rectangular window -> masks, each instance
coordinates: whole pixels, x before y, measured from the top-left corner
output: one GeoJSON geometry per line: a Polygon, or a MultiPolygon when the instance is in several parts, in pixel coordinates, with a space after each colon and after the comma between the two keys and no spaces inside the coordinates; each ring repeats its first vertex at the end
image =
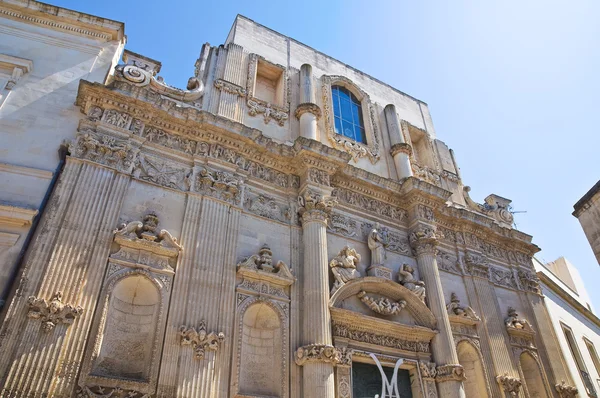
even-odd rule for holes
{"type": "MultiPolygon", "coordinates": [[[[584,340],[588,349],[588,351],[592,360],[597,373],[596,372],[596,376],[600,376],[600,360],[598,357],[597,352],[593,343],[589,340],[585,338],[584,339],[584,340]]],[[[599,388],[600,386],[600,378],[598,378],[597,381],[599,388]]]]}
{"type": "Polygon", "coordinates": [[[567,325],[562,324],[561,326],[565,335],[570,350],[579,371],[588,395],[592,397],[597,397],[596,391],[591,378],[588,372],[577,345],[575,337],[571,329],[567,325]]]}

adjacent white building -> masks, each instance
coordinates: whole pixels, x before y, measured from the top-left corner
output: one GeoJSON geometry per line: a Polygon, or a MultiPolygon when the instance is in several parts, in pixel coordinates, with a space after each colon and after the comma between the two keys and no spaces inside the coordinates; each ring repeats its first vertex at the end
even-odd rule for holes
{"type": "Polygon", "coordinates": [[[580,397],[597,397],[600,392],[600,360],[598,356],[598,350],[600,350],[600,319],[595,314],[581,276],[575,267],[566,258],[562,257],[554,261],[544,264],[534,259],[534,264],[541,282],[542,292],[545,297],[545,302],[561,349],[573,380],[578,389],[580,397]]]}

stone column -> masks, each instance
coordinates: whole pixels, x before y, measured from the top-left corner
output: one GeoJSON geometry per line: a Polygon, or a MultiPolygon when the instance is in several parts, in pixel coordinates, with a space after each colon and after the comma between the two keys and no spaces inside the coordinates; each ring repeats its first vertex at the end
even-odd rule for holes
{"type": "MultiPolygon", "coordinates": [[[[419,222],[410,235],[410,242],[416,254],[419,271],[421,277],[425,283],[428,306],[437,320],[437,327],[439,332],[432,340],[432,351],[434,359],[438,366],[436,380],[440,397],[447,398],[466,398],[462,382],[464,378],[464,370],[459,364],[445,302],[436,259],[436,247],[438,243],[435,227],[419,222]]],[[[424,207],[422,204],[417,206],[424,207]]]]}
{"type": "Polygon", "coordinates": [[[300,212],[303,229],[304,261],[303,340],[305,346],[298,349],[296,356],[296,363],[303,367],[303,392],[305,398],[335,398],[334,371],[335,360],[333,353],[335,349],[332,345],[331,320],[329,309],[329,290],[326,225],[332,207],[336,204],[335,199],[307,190],[299,199],[302,206],[300,212]]]}
{"type": "Polygon", "coordinates": [[[412,150],[409,144],[406,143],[400,127],[400,125],[396,111],[395,106],[389,103],[384,110],[385,117],[391,145],[390,153],[394,160],[396,167],[399,179],[401,179],[412,176],[413,174],[410,162],[410,157],[412,150]]]}
{"type": "Polygon", "coordinates": [[[321,110],[315,102],[315,94],[312,73],[312,67],[308,64],[302,64],[300,71],[300,103],[295,112],[295,116],[300,120],[300,136],[318,141],[317,121],[321,115],[321,110]]]}

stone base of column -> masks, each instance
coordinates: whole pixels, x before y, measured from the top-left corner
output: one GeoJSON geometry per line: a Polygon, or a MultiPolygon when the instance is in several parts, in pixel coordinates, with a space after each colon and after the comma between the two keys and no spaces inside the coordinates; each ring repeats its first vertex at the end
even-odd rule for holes
{"type": "Polygon", "coordinates": [[[335,398],[334,366],[332,363],[320,362],[309,362],[303,365],[303,386],[304,398],[335,398]]]}

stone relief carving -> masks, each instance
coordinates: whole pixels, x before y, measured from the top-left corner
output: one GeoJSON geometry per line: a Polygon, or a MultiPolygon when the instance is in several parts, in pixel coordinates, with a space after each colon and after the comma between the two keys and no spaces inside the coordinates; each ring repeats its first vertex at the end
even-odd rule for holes
{"type": "Polygon", "coordinates": [[[88,111],[87,114],[88,118],[93,121],[97,121],[100,120],[103,114],[103,109],[97,106],[91,106],[88,111]]]}
{"type": "Polygon", "coordinates": [[[247,196],[243,207],[250,212],[259,216],[282,222],[286,222],[289,221],[290,212],[288,208],[282,208],[273,197],[264,194],[260,194],[254,197],[247,196]]]}
{"type": "Polygon", "coordinates": [[[151,398],[152,395],[141,392],[134,390],[117,387],[87,386],[78,387],[76,395],[77,398],[151,398]]]}
{"type": "Polygon", "coordinates": [[[486,215],[494,219],[503,225],[511,227],[515,218],[512,216],[510,204],[512,201],[494,194],[489,195],[484,199],[485,203],[481,204],[475,202],[469,197],[470,187],[466,186],[463,189],[463,196],[468,206],[473,210],[486,215]]]}
{"type": "Polygon", "coordinates": [[[361,91],[361,98],[363,113],[365,109],[369,112],[369,117],[364,118],[369,124],[366,129],[367,133],[367,144],[357,142],[335,132],[333,120],[331,89],[332,84],[340,83],[351,86],[358,89],[349,79],[341,76],[322,76],[322,89],[323,111],[325,118],[325,124],[327,137],[334,148],[344,151],[350,154],[356,163],[360,158],[367,156],[373,165],[380,159],[380,145],[378,127],[375,116],[374,110],[368,95],[361,91]]]}
{"type": "Polygon", "coordinates": [[[417,208],[419,217],[424,219],[428,221],[435,221],[433,209],[429,207],[422,205],[418,205],[417,208]]]}
{"type": "Polygon", "coordinates": [[[414,176],[427,182],[437,186],[442,186],[441,181],[442,179],[440,174],[436,171],[426,166],[420,166],[415,160],[414,162],[414,155],[411,162],[412,167],[414,176]]]}
{"type": "Polygon", "coordinates": [[[473,276],[488,279],[489,277],[489,267],[487,259],[483,256],[467,252],[463,258],[466,264],[466,269],[469,274],[473,276]]]}
{"type": "Polygon", "coordinates": [[[276,120],[279,126],[284,126],[286,121],[289,117],[287,112],[282,111],[277,107],[267,102],[255,98],[253,99],[248,99],[247,104],[248,108],[248,112],[250,116],[255,116],[262,113],[265,124],[268,124],[272,119],[276,120]]]}
{"type": "Polygon", "coordinates": [[[79,133],[74,141],[68,144],[69,151],[71,155],[82,159],[85,159],[111,167],[128,174],[132,172],[139,149],[135,147],[127,141],[118,139],[107,135],[99,135],[89,131],[85,131],[79,133]]]}
{"type": "Polygon", "coordinates": [[[295,361],[297,365],[302,366],[307,362],[322,362],[336,364],[340,363],[343,358],[339,349],[333,346],[320,344],[312,344],[298,348],[295,355],[295,361]]]}
{"type": "MultiPolygon", "coordinates": [[[[405,255],[412,256],[412,252],[407,237],[392,231],[387,227],[383,227],[379,226],[378,230],[382,236],[385,250],[405,255]]],[[[375,226],[375,225],[371,223],[361,223],[361,230],[363,234],[365,240],[368,240],[369,235],[375,226]]]]}
{"type": "Polygon", "coordinates": [[[452,380],[458,381],[462,381],[466,380],[466,375],[465,377],[464,369],[461,365],[455,364],[450,364],[446,365],[442,365],[437,367],[436,372],[437,370],[435,380],[439,383],[452,380]]]}
{"type": "Polygon", "coordinates": [[[451,292],[451,298],[450,303],[447,304],[447,310],[449,315],[464,317],[475,321],[479,321],[480,319],[476,314],[474,310],[469,306],[462,306],[458,297],[455,292],[451,292]]]}
{"type": "Polygon", "coordinates": [[[421,301],[425,302],[426,293],[425,284],[424,282],[416,279],[414,275],[414,270],[411,266],[407,264],[403,264],[398,273],[398,279],[399,283],[408,289],[416,295],[421,301]]]}
{"type": "Polygon", "coordinates": [[[279,276],[290,279],[295,279],[290,269],[283,261],[278,261],[274,266],[272,259],[272,251],[266,244],[259,250],[258,254],[253,255],[243,260],[237,265],[237,269],[252,269],[276,274],[279,276]]]}
{"type": "Polygon", "coordinates": [[[513,307],[508,307],[508,316],[505,320],[505,324],[508,329],[515,329],[520,330],[533,331],[533,330],[529,322],[525,318],[520,318],[517,312],[513,307]]]}
{"type": "Polygon", "coordinates": [[[64,324],[69,325],[73,323],[75,319],[83,313],[83,308],[79,306],[75,306],[68,304],[62,303],[62,293],[59,291],[54,294],[50,300],[33,296],[28,297],[28,306],[29,308],[27,316],[32,319],[36,319],[41,321],[43,331],[49,333],[59,324],[64,324]]]}
{"type": "Polygon", "coordinates": [[[533,273],[525,270],[519,269],[517,272],[519,283],[522,289],[536,294],[541,294],[540,282],[538,277],[533,273]]]}
{"type": "Polygon", "coordinates": [[[307,174],[307,180],[310,182],[326,186],[330,186],[330,178],[329,173],[323,170],[318,169],[314,168],[309,168],[307,174]]]}
{"type": "Polygon", "coordinates": [[[113,109],[109,109],[104,112],[102,120],[104,122],[112,125],[118,128],[124,129],[128,129],[132,119],[130,115],[124,112],[120,112],[113,109]]]}
{"type": "Polygon", "coordinates": [[[421,374],[421,377],[427,379],[434,379],[437,375],[437,364],[433,362],[431,362],[419,361],[419,366],[421,374]]]}
{"type": "Polygon", "coordinates": [[[443,251],[438,251],[437,256],[437,264],[440,269],[445,271],[454,273],[459,274],[463,274],[459,263],[456,257],[450,254],[443,251]]]}
{"type": "Polygon", "coordinates": [[[332,210],[337,204],[337,199],[330,196],[325,196],[309,190],[308,190],[298,197],[299,213],[303,222],[317,220],[322,222],[326,222],[330,215],[332,210]]]}
{"type": "Polygon", "coordinates": [[[192,327],[182,326],[179,329],[180,342],[181,346],[188,345],[192,346],[194,353],[196,359],[203,359],[205,355],[206,351],[217,351],[220,345],[223,341],[225,337],[224,333],[207,332],[205,321],[203,319],[197,328],[192,327]]]}
{"type": "Polygon", "coordinates": [[[240,193],[242,182],[240,178],[228,172],[213,170],[205,166],[195,166],[191,187],[191,190],[228,202],[235,205],[240,205],[240,193]]]}
{"type": "Polygon", "coordinates": [[[386,203],[346,189],[339,188],[335,188],[332,193],[332,196],[336,197],[340,202],[361,209],[359,210],[370,212],[380,216],[386,217],[395,221],[405,222],[408,218],[408,213],[404,210],[386,203]]]}
{"type": "Polygon", "coordinates": [[[518,288],[513,272],[510,270],[505,270],[495,267],[490,267],[490,275],[492,283],[494,283],[498,285],[516,289],[518,288]]]}
{"type": "Polygon", "coordinates": [[[417,254],[418,255],[422,253],[435,254],[437,249],[436,248],[438,239],[441,239],[441,234],[437,232],[435,228],[433,227],[423,225],[419,225],[413,230],[409,236],[409,241],[411,245],[417,254]]]}
{"type": "Polygon", "coordinates": [[[497,382],[500,384],[503,390],[507,395],[511,397],[515,397],[519,396],[520,389],[522,385],[522,381],[518,379],[510,376],[506,372],[504,375],[500,375],[496,377],[497,382]]]}
{"type": "Polygon", "coordinates": [[[560,398],[573,398],[577,397],[578,391],[576,387],[568,385],[566,383],[563,379],[561,383],[555,385],[555,388],[558,393],[560,398]]]}
{"type": "Polygon", "coordinates": [[[157,144],[173,150],[184,152],[189,155],[195,154],[197,149],[197,141],[168,133],[161,129],[154,127],[147,127],[143,129],[142,135],[148,142],[157,144]]]}
{"type": "MultiPolygon", "coordinates": [[[[158,216],[152,212],[143,217],[143,222],[135,221],[121,224],[118,228],[113,231],[116,243],[122,243],[125,239],[139,244],[147,248],[155,246],[161,247],[165,249],[175,249],[177,251],[183,250],[183,246],[178,243],[177,239],[173,237],[169,231],[162,229],[157,233],[157,229],[159,222],[158,216]]],[[[166,254],[171,253],[171,251],[168,250],[159,252],[166,254]]]]}
{"type": "Polygon", "coordinates": [[[188,170],[183,169],[172,163],[156,159],[142,154],[136,159],[133,173],[134,177],[146,181],[170,188],[187,191],[189,188],[189,180],[187,179],[188,170]]]}
{"type": "Polygon", "coordinates": [[[401,300],[396,302],[384,297],[380,297],[378,300],[367,295],[366,291],[360,291],[357,296],[360,300],[372,310],[377,313],[381,315],[397,315],[405,308],[407,304],[405,300],[401,300]]]}
{"type": "Polygon", "coordinates": [[[217,79],[214,83],[214,87],[219,90],[242,97],[246,96],[247,92],[246,89],[233,83],[227,81],[222,79],[217,79]]]}
{"type": "Polygon", "coordinates": [[[289,77],[286,72],[286,68],[280,65],[273,64],[257,54],[250,54],[249,59],[246,94],[247,100],[248,112],[250,116],[255,116],[262,113],[266,125],[273,119],[281,126],[285,126],[285,121],[288,120],[289,106],[289,77]],[[283,90],[283,98],[287,99],[286,100],[283,108],[257,98],[254,91],[259,58],[263,62],[274,66],[282,70],[282,80],[284,85],[283,90]]]}
{"type": "Polygon", "coordinates": [[[346,245],[338,254],[338,255],[331,260],[329,264],[335,279],[331,293],[332,294],[349,281],[360,277],[360,275],[356,268],[362,258],[356,251],[356,250],[346,245]]]}
{"type": "Polygon", "coordinates": [[[423,342],[407,340],[403,340],[393,336],[372,333],[354,329],[346,325],[335,323],[333,325],[333,330],[334,336],[351,339],[360,342],[368,343],[387,347],[410,351],[428,353],[430,352],[430,347],[428,342],[423,342]]]}
{"type": "Polygon", "coordinates": [[[326,229],[332,232],[337,233],[346,237],[355,237],[357,234],[357,222],[348,217],[338,214],[332,213],[326,229]]]}

